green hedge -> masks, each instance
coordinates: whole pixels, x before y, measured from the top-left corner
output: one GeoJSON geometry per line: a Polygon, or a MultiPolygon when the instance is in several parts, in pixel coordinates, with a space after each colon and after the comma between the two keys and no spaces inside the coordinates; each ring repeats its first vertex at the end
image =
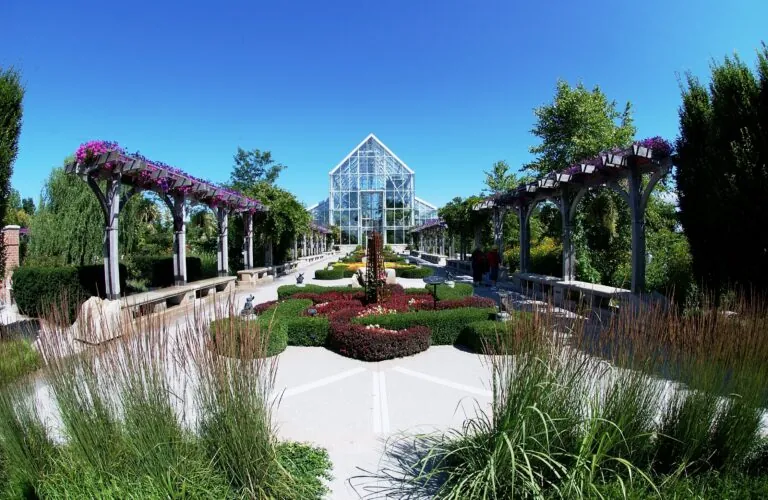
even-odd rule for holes
{"type": "Polygon", "coordinates": [[[301,346],[325,346],[326,344],[329,331],[329,322],[327,318],[323,317],[312,317],[305,316],[289,319],[282,319],[278,321],[285,323],[287,331],[288,345],[301,346]]]}
{"type": "Polygon", "coordinates": [[[349,286],[325,286],[309,284],[302,287],[294,285],[284,285],[279,287],[277,291],[278,296],[278,300],[282,300],[292,296],[293,295],[299,293],[312,293],[337,292],[353,292],[359,290],[349,286]]]}
{"type": "MultiPolygon", "coordinates": [[[[174,285],[174,280],[173,257],[155,258],[151,268],[151,273],[150,286],[155,287],[165,287],[174,285]]],[[[202,277],[202,263],[200,257],[186,257],[187,277],[187,282],[199,281],[202,277]]]]}
{"type": "Polygon", "coordinates": [[[312,299],[286,299],[268,308],[265,312],[261,314],[261,318],[268,321],[274,319],[295,318],[299,316],[307,309],[313,305],[312,299]]]}
{"type": "Polygon", "coordinates": [[[511,318],[505,322],[493,320],[482,320],[466,324],[461,335],[465,345],[472,348],[474,352],[488,354],[516,354],[526,345],[526,340],[532,338],[528,335],[536,331],[531,329],[533,325],[533,315],[525,312],[513,312],[511,318]]]}
{"type": "MultiPolygon", "coordinates": [[[[23,266],[16,269],[13,275],[13,293],[20,312],[31,317],[41,317],[54,313],[62,313],[53,309],[61,306],[62,298],[68,303],[68,318],[70,322],[74,321],[80,304],[91,296],[105,297],[104,265],[89,265],[78,267],[67,266],[53,267],[23,266]]],[[[125,292],[127,272],[125,265],[119,264],[119,273],[121,290],[125,292]]]]}
{"type": "MultiPolygon", "coordinates": [[[[104,264],[81,266],[77,268],[78,280],[88,296],[93,296],[106,297],[105,291],[106,289],[104,271],[104,264]]],[[[121,263],[119,265],[119,279],[121,291],[124,293],[126,289],[127,269],[125,265],[121,263]]]]}
{"type": "Polygon", "coordinates": [[[420,279],[434,275],[434,269],[427,267],[412,266],[414,267],[396,268],[395,271],[397,277],[407,278],[414,279],[420,279]]]}
{"type": "Polygon", "coordinates": [[[344,276],[344,268],[340,267],[335,267],[331,270],[325,269],[319,269],[315,271],[314,278],[320,280],[333,280],[342,279],[344,276]]]}
{"type": "Polygon", "coordinates": [[[405,329],[414,326],[426,326],[430,328],[432,345],[450,345],[467,343],[462,334],[466,325],[477,321],[491,319],[495,313],[495,309],[465,308],[444,310],[430,310],[393,314],[369,316],[352,320],[364,324],[377,324],[383,328],[395,330],[405,329]]]}
{"type": "MultiPolygon", "coordinates": [[[[153,256],[133,256],[126,260],[130,270],[131,278],[146,282],[151,287],[165,287],[174,285],[173,257],[165,256],[161,257],[153,256]]],[[[206,277],[211,277],[204,274],[201,257],[191,256],[186,257],[187,273],[187,282],[197,281],[206,277]]],[[[207,268],[206,272],[211,272],[207,268]]]]}
{"type": "Polygon", "coordinates": [[[281,323],[286,330],[288,345],[303,346],[325,346],[329,325],[327,318],[323,317],[316,317],[302,316],[303,312],[313,305],[312,299],[287,299],[270,307],[260,315],[261,321],[267,324],[281,323]]]}
{"type": "MultiPolygon", "coordinates": [[[[474,292],[473,286],[471,284],[463,283],[456,283],[454,288],[451,288],[447,285],[442,284],[437,286],[437,292],[438,300],[443,300],[460,299],[466,297],[472,296],[474,292]]],[[[425,285],[425,288],[406,288],[405,290],[407,294],[431,294],[433,289],[433,285],[425,285]]]]}
{"type": "Polygon", "coordinates": [[[248,319],[237,317],[230,317],[212,321],[210,325],[210,334],[213,341],[212,346],[221,355],[238,358],[242,357],[246,358],[251,357],[246,353],[241,352],[240,348],[242,344],[240,339],[247,335],[258,339],[260,335],[268,332],[268,342],[266,346],[266,356],[272,356],[280,353],[287,348],[287,327],[282,321],[269,321],[262,319],[248,319]],[[234,336],[234,342],[216,341],[218,337],[223,335],[234,336]]]}

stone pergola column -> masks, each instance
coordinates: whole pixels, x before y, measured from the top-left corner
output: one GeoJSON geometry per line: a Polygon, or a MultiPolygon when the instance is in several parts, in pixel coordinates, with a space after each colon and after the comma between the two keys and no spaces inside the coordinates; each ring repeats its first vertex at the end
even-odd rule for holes
{"type": "Polygon", "coordinates": [[[294,235],[292,243],[291,258],[292,261],[296,261],[298,257],[297,239],[295,235],[294,235]]]}
{"type": "Polygon", "coordinates": [[[301,257],[306,257],[307,255],[307,236],[305,232],[303,235],[302,233],[302,248],[301,257]]]}
{"type": "Polygon", "coordinates": [[[525,204],[520,204],[518,207],[519,225],[520,229],[519,233],[520,243],[520,272],[525,273],[529,272],[530,250],[530,233],[529,218],[532,208],[525,204]]]}
{"type": "Polygon", "coordinates": [[[224,207],[217,207],[216,209],[218,232],[218,250],[217,254],[218,260],[218,274],[220,277],[229,275],[228,258],[228,219],[229,211],[224,207]]]}
{"type": "Polygon", "coordinates": [[[440,249],[440,255],[445,255],[445,236],[444,231],[441,227],[439,235],[440,249]]]}
{"type": "Polygon", "coordinates": [[[492,220],[494,236],[494,244],[498,250],[500,267],[503,267],[504,246],[503,235],[503,227],[505,211],[499,207],[494,207],[492,220]]]}
{"type": "Polygon", "coordinates": [[[562,240],[563,248],[563,280],[570,281],[575,280],[575,269],[576,261],[572,238],[576,208],[580,200],[586,192],[586,188],[581,188],[577,190],[563,188],[562,194],[558,199],[559,208],[561,213],[563,232],[562,240]]]}
{"type": "Polygon", "coordinates": [[[254,254],[253,239],[254,235],[253,224],[253,215],[249,212],[243,212],[244,234],[244,269],[252,269],[254,266],[254,254]]]}
{"type": "MultiPolygon", "coordinates": [[[[647,185],[643,189],[642,180],[642,173],[635,161],[630,162],[630,175],[628,179],[628,192],[622,196],[629,204],[631,219],[631,234],[632,238],[631,247],[631,263],[632,267],[631,286],[632,293],[640,293],[645,290],[646,256],[645,213],[652,190],[660,180],[670,171],[670,159],[651,175],[647,185]]],[[[616,184],[612,188],[616,190],[616,184]]]]}
{"type": "Polygon", "coordinates": [[[173,242],[173,254],[174,286],[180,286],[186,284],[187,280],[186,251],[186,228],[185,224],[186,212],[186,200],[183,194],[164,195],[164,199],[170,210],[172,215],[174,231],[173,242]]]}
{"type": "Polygon", "coordinates": [[[271,237],[267,237],[265,240],[264,245],[265,256],[264,258],[266,267],[270,267],[273,266],[273,245],[271,237]]]}
{"type": "Polygon", "coordinates": [[[132,190],[121,199],[120,195],[121,181],[121,174],[112,174],[107,177],[104,191],[102,191],[97,180],[90,175],[85,174],[83,177],[98,199],[104,218],[103,254],[104,262],[105,286],[104,292],[107,299],[116,300],[120,298],[119,261],[118,229],[119,225],[119,215],[120,207],[138,190],[132,190]]]}

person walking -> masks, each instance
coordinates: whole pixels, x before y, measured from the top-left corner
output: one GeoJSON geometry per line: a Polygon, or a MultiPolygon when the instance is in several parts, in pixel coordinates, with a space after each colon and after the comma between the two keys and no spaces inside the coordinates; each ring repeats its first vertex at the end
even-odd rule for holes
{"type": "Polygon", "coordinates": [[[472,269],[473,277],[473,285],[478,287],[481,283],[483,274],[486,270],[485,268],[487,263],[485,255],[479,247],[476,247],[471,256],[472,269]]]}
{"type": "Polygon", "coordinates": [[[494,246],[488,253],[486,258],[488,263],[491,285],[492,283],[492,287],[496,287],[499,271],[500,262],[500,258],[498,248],[494,246]]]}

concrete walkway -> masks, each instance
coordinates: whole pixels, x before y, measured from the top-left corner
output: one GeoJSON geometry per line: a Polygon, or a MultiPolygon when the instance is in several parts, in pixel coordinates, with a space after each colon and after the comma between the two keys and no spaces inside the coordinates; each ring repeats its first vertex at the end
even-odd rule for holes
{"type": "MultiPolygon", "coordinates": [[[[474,416],[478,408],[488,409],[491,401],[490,370],[484,357],[449,346],[435,346],[414,356],[381,362],[369,363],[346,358],[321,347],[288,347],[278,358],[278,367],[275,385],[276,397],[280,398],[275,417],[280,438],[309,442],[327,448],[334,467],[330,499],[356,499],[366,494],[365,485],[351,479],[362,474],[361,470],[378,471],[383,458],[384,445],[388,438],[403,433],[414,434],[460,428],[466,418],[474,416]]],[[[254,304],[276,299],[278,286],[295,283],[295,274],[251,290],[237,290],[237,307],[243,306],[246,295],[255,295],[254,304]]],[[[328,286],[345,286],[351,282],[350,278],[339,280],[314,280],[314,270],[326,267],[328,261],[303,268],[306,283],[328,286]]],[[[403,287],[424,287],[422,279],[397,279],[403,287]]]]}

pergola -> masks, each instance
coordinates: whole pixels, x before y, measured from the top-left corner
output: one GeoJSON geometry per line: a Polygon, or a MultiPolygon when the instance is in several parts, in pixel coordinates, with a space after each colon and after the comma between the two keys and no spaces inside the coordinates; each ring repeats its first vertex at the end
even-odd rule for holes
{"type": "MultiPolygon", "coordinates": [[[[324,226],[311,222],[308,231],[302,235],[301,257],[308,257],[321,254],[328,251],[329,245],[328,236],[332,234],[332,231],[324,226]]],[[[296,241],[294,239],[294,249],[293,253],[295,259],[297,255],[296,241]]]]}
{"type": "Polygon", "coordinates": [[[414,243],[419,250],[432,254],[441,255],[445,255],[445,245],[447,224],[441,219],[431,219],[420,225],[411,229],[411,233],[415,239],[414,243]]]}
{"type": "Polygon", "coordinates": [[[631,291],[636,294],[644,290],[645,284],[646,256],[645,229],[645,212],[651,192],[659,181],[668,173],[672,165],[671,148],[667,142],[660,138],[654,138],[636,143],[626,149],[617,149],[601,154],[594,158],[574,165],[561,172],[554,172],[512,190],[492,196],[474,206],[475,210],[493,210],[494,240],[502,251],[502,223],[505,210],[516,209],[520,220],[520,261],[521,273],[529,272],[530,252],[529,218],[534,208],[539,202],[547,200],[554,202],[561,212],[563,231],[563,281],[575,281],[575,254],[572,241],[574,218],[579,201],[589,189],[606,187],[618,193],[629,206],[632,224],[631,291]]]}
{"type": "Polygon", "coordinates": [[[186,230],[185,223],[187,201],[210,207],[216,213],[218,232],[218,276],[228,276],[228,215],[241,214],[244,220],[244,253],[246,270],[254,267],[253,238],[253,214],[268,210],[260,201],[245,196],[240,193],[194,177],[164,163],[150,160],[139,154],[128,154],[114,142],[93,141],[82,145],[78,150],[75,161],[66,166],[66,172],[80,176],[87,183],[97,197],[104,216],[104,261],[106,297],[112,300],[120,298],[118,224],[120,211],[132,196],[142,191],[153,191],[166,203],[172,215],[174,228],[173,253],[174,285],[184,285],[187,280],[186,257],[186,230]],[[130,186],[129,190],[121,194],[121,186],[130,186]]]}

